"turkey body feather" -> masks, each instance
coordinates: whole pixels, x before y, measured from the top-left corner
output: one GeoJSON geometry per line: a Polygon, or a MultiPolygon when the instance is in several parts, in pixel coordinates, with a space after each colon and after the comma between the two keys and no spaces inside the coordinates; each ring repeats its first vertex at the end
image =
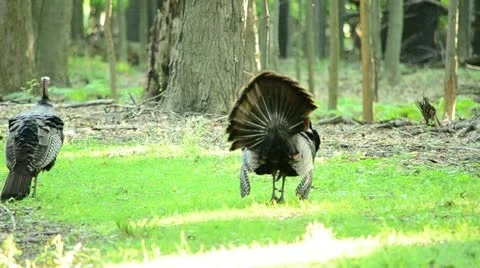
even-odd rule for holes
{"type": "MultiPolygon", "coordinates": [[[[8,135],[6,145],[6,162],[7,166],[10,171],[4,186],[1,197],[2,201],[12,198],[17,199],[21,199],[29,195],[32,178],[36,178],[41,171],[50,170],[54,164],[63,142],[63,128],[64,124],[62,120],[58,115],[54,113],[53,108],[44,89],[44,95],[34,110],[17,115],[9,120],[8,131],[8,135]]],[[[36,187],[36,181],[34,186],[36,187]]]]}
{"type": "Polygon", "coordinates": [[[285,177],[290,176],[302,176],[302,181],[297,187],[297,195],[302,199],[307,198],[310,191],[312,182],[314,158],[320,144],[320,138],[317,132],[312,128],[309,114],[316,108],[312,96],[296,82],[286,77],[270,72],[264,72],[255,77],[245,88],[229,116],[229,125],[226,131],[229,135],[228,140],[232,142],[230,150],[242,149],[242,165],[240,175],[240,193],[243,198],[250,193],[250,185],[248,177],[249,171],[260,175],[271,174],[273,179],[272,200],[277,201],[283,201],[285,177]],[[277,189],[276,183],[282,177],[282,188],[277,189]],[[281,196],[277,197],[275,190],[280,190],[281,196]]]}

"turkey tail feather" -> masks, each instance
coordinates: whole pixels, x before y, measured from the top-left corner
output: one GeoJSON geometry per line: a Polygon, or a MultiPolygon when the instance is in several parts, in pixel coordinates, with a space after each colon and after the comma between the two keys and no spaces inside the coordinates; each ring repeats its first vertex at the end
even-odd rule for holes
{"type": "Polygon", "coordinates": [[[17,169],[12,169],[9,174],[5,183],[1,196],[1,200],[4,201],[12,198],[20,200],[27,196],[30,192],[30,187],[33,176],[26,171],[17,169]]]}
{"type": "Polygon", "coordinates": [[[309,115],[313,110],[317,108],[311,95],[308,91],[299,86],[298,82],[294,81],[287,77],[270,72],[263,72],[251,80],[242,92],[232,111],[229,116],[229,125],[226,132],[229,134],[228,141],[233,141],[230,150],[246,147],[253,150],[263,143],[266,137],[276,131],[285,132],[289,137],[309,128],[309,115]]]}

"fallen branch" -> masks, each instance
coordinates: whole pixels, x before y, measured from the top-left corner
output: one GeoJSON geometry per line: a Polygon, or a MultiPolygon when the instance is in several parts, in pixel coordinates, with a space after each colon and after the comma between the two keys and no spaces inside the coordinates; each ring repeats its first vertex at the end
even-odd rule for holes
{"type": "Polygon", "coordinates": [[[0,204],[0,208],[2,208],[9,216],[12,223],[12,231],[13,233],[16,229],[16,222],[14,217],[10,210],[5,206],[2,204],[0,204]]]}
{"type": "Polygon", "coordinates": [[[342,123],[347,124],[356,125],[360,125],[363,123],[354,119],[349,118],[345,116],[338,115],[334,117],[321,120],[316,123],[317,125],[336,124],[342,123]]]}
{"type": "Polygon", "coordinates": [[[376,128],[395,128],[399,127],[415,125],[411,121],[405,120],[389,120],[391,121],[381,122],[377,125],[376,124],[376,128]]]}
{"type": "Polygon", "coordinates": [[[109,105],[114,103],[114,100],[112,99],[102,99],[98,100],[90,101],[84,103],[66,104],[59,107],[66,108],[74,108],[85,107],[103,105],[109,105]]]}
{"type": "Polygon", "coordinates": [[[140,127],[137,126],[129,125],[105,125],[101,126],[96,126],[92,127],[92,130],[136,130],[140,127]]]}

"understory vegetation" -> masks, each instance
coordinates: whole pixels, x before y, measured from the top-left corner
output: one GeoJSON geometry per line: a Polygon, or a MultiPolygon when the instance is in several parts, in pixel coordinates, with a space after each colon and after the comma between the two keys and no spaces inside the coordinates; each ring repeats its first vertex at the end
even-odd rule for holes
{"type": "MultiPolygon", "coordinates": [[[[213,122],[206,117],[200,123],[170,129],[175,139],[145,139],[118,141],[122,133],[108,132],[105,139],[68,135],[53,170],[40,174],[37,197],[4,204],[13,214],[9,215],[0,208],[0,228],[12,234],[1,234],[0,265],[19,264],[44,266],[82,264],[104,265],[124,263],[193,264],[201,258],[211,264],[232,263],[250,265],[252,255],[261,263],[262,258],[268,258],[268,265],[294,265],[300,263],[342,267],[359,265],[369,267],[480,267],[480,163],[455,164],[455,158],[446,164],[437,161],[434,152],[426,152],[427,160],[419,161],[429,142],[417,151],[393,151],[384,157],[350,149],[332,139],[333,131],[318,125],[323,140],[315,162],[313,189],[308,200],[300,202],[294,193],[300,178],[287,178],[284,204],[269,203],[272,185],[270,176],[251,175],[252,191],[248,197],[241,199],[239,193],[240,152],[229,152],[225,137],[217,144],[204,144],[203,137],[212,136],[211,128],[222,134],[225,126],[223,121],[213,122]],[[287,259],[293,252],[298,252],[295,260],[287,259]]],[[[78,102],[109,97],[107,68],[100,60],[86,62],[75,57],[71,62],[72,88],[52,88],[52,97],[59,102],[78,102]]],[[[360,87],[360,75],[353,65],[341,78],[345,90],[334,113],[360,119],[361,103],[356,94],[360,87]]],[[[443,75],[443,71],[420,70],[406,76],[400,87],[381,90],[395,90],[402,96],[402,86],[408,91],[423,88],[416,96],[442,96],[440,88],[431,88],[432,81],[443,75]],[[408,76],[429,77],[415,85],[408,84],[414,80],[408,76]]],[[[382,100],[376,107],[378,121],[399,118],[420,122],[422,117],[412,100],[406,103],[402,104],[382,100]]],[[[128,66],[118,65],[120,90],[123,104],[140,100],[142,76],[139,71],[128,66]]],[[[479,105],[467,96],[461,96],[457,103],[457,116],[469,118],[478,113],[479,105]]],[[[320,97],[318,101],[320,108],[314,113],[315,121],[330,114],[323,105],[325,98],[320,97]]],[[[467,85],[480,78],[478,74],[462,71],[467,85]]],[[[388,144],[391,138],[387,132],[381,139],[371,138],[380,145],[388,144]]],[[[7,176],[8,169],[2,164],[0,168],[0,185],[7,176]]],[[[433,105],[441,108],[442,100],[433,98],[433,105]]],[[[150,136],[158,135],[152,126],[152,132],[138,134],[150,136]]],[[[320,64],[317,68],[323,78],[325,68],[320,64]]],[[[66,131],[78,131],[67,124],[66,131]]],[[[0,163],[5,163],[5,155],[1,153],[0,163]]],[[[478,152],[480,148],[473,146],[469,151],[478,152]]],[[[5,141],[4,137],[0,142],[3,149],[5,141]]]]}

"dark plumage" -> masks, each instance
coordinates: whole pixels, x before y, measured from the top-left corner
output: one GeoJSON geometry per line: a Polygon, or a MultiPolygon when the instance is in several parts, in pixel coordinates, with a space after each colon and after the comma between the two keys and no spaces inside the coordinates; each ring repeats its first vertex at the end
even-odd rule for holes
{"type": "Polygon", "coordinates": [[[252,171],[259,175],[266,174],[271,174],[273,178],[272,200],[278,202],[283,200],[285,176],[301,176],[302,180],[296,190],[298,196],[302,199],[307,198],[311,188],[313,171],[313,164],[315,156],[320,144],[320,138],[317,132],[312,128],[309,114],[317,108],[311,95],[296,82],[286,77],[270,72],[263,72],[257,76],[246,86],[231,112],[229,116],[229,125],[227,129],[228,141],[232,142],[230,150],[242,148],[242,163],[240,179],[241,198],[250,193],[250,186],[247,173],[252,171]],[[276,194],[276,182],[282,177],[282,184],[279,198],[276,194]]]}
{"type": "Polygon", "coordinates": [[[48,96],[48,83],[50,79],[47,77],[42,77],[42,97],[33,110],[25,112],[14,117],[9,120],[8,131],[8,135],[6,145],[6,158],[7,166],[10,171],[5,183],[1,196],[1,200],[7,200],[11,198],[20,200],[27,196],[30,192],[31,179],[34,178],[34,186],[33,195],[35,195],[37,183],[36,180],[39,173],[45,170],[50,170],[53,166],[64,139],[63,132],[63,122],[59,116],[55,114],[52,104],[48,96]]]}

